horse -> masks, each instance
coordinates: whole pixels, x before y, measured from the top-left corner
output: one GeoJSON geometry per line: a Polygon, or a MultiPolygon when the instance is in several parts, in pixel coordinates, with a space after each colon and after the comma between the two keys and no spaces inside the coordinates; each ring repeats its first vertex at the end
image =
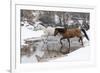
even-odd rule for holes
{"type": "MultiPolygon", "coordinates": [[[[79,28],[71,28],[71,29],[67,29],[67,28],[55,28],[54,36],[55,36],[59,33],[62,35],[62,38],[60,40],[61,45],[64,45],[62,43],[61,40],[63,40],[63,39],[67,39],[69,43],[69,49],[68,49],[68,54],[70,52],[70,38],[78,37],[79,38],[79,42],[81,40],[81,42],[83,47],[83,37],[82,37],[82,32],[85,34],[85,36],[87,38],[87,40],[89,40],[88,36],[84,29],[79,29],[79,28]],[[81,31],[83,31],[81,32],[81,31]]],[[[61,47],[62,48],[62,46],[61,47]]]]}

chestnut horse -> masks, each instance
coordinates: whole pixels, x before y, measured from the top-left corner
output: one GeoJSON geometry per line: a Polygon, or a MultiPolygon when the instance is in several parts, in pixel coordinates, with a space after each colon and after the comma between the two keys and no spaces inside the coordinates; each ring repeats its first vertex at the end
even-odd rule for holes
{"type": "MultiPolygon", "coordinates": [[[[82,32],[83,32],[88,41],[89,40],[88,35],[86,33],[84,29],[79,29],[79,28],[72,28],[72,29],[67,29],[67,28],[55,28],[54,36],[56,36],[59,32],[63,36],[60,40],[61,45],[62,45],[62,43],[61,40],[63,40],[63,39],[67,39],[69,43],[69,50],[68,50],[68,54],[70,52],[70,38],[78,37],[79,38],[79,42],[81,40],[82,46],[83,46],[83,37],[82,37],[82,32]],[[83,31],[81,32],[81,31],[83,31]]],[[[62,48],[62,46],[61,47],[62,48]]]]}

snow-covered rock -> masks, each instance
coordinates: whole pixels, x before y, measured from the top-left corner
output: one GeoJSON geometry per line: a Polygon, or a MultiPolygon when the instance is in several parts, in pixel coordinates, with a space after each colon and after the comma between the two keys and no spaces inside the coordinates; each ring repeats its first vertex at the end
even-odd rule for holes
{"type": "Polygon", "coordinates": [[[25,41],[24,40],[29,38],[36,37],[42,37],[40,36],[44,35],[44,31],[42,30],[35,31],[31,30],[29,30],[29,29],[25,27],[21,27],[21,42],[23,45],[25,41]]]}
{"type": "Polygon", "coordinates": [[[46,28],[42,25],[40,24],[43,22],[38,21],[34,23],[36,24],[32,25],[34,26],[34,30],[44,30],[46,28]]]}

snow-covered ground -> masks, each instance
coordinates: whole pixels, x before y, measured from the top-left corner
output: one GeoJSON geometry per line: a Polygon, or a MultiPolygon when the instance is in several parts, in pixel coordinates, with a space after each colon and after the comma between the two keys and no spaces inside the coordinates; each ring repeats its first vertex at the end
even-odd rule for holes
{"type": "MultiPolygon", "coordinates": [[[[35,48],[35,52],[34,52],[29,56],[26,55],[22,56],[21,57],[21,63],[32,63],[39,62],[54,61],[59,61],[57,62],[64,61],[75,61],[86,60],[88,59],[90,54],[89,41],[85,39],[87,38],[85,38],[83,39],[84,45],[84,46],[83,48],[80,42],[78,42],[78,38],[72,38],[71,41],[71,46],[70,53],[67,55],[66,53],[65,55],[58,51],[62,50],[66,50],[64,51],[68,50],[68,41],[66,40],[61,41],[63,42],[63,48],[61,48],[60,40],[61,36],[51,36],[53,35],[49,36],[51,35],[47,36],[49,37],[43,36],[45,34],[44,30],[33,31],[33,27],[34,26],[23,27],[22,25],[21,30],[21,45],[24,45],[25,44],[25,40],[27,40],[27,39],[31,41],[33,41],[35,48]],[[34,41],[38,40],[39,41],[35,42],[34,41]],[[31,28],[32,28],[32,29],[28,29],[31,28]]],[[[89,31],[87,31],[88,36],[89,35],[89,31]]]]}
{"type": "MultiPolygon", "coordinates": [[[[58,44],[57,42],[53,42],[53,43],[49,41],[48,45],[50,45],[48,47],[50,51],[49,50],[49,54],[47,50],[45,52],[44,50],[42,51],[38,48],[40,48],[45,44],[41,43],[39,47],[39,44],[36,51],[33,55],[29,56],[24,56],[21,58],[21,62],[24,63],[31,63],[38,62],[36,55],[40,56],[37,58],[41,59],[39,60],[40,62],[43,61],[59,61],[57,62],[64,61],[81,61],[89,59],[90,51],[89,45],[87,40],[85,41],[84,42],[84,46],[86,47],[82,47],[80,43],[76,41],[75,41],[71,43],[71,49],[69,54],[67,55],[68,54],[64,55],[60,53],[59,54],[59,50],[61,46],[58,41],[58,44]],[[58,53],[57,51],[58,49],[58,53]]],[[[67,39],[64,44],[68,45],[67,41],[67,39]]],[[[63,48],[61,49],[67,49],[68,46],[63,48]]],[[[46,47],[42,49],[48,49],[46,47]]],[[[72,42],[74,40],[73,38],[72,42]]]]}

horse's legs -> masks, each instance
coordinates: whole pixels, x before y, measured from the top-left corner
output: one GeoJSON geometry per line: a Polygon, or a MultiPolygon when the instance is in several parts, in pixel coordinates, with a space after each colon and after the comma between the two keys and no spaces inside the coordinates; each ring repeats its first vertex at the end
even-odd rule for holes
{"type": "Polygon", "coordinates": [[[70,39],[68,37],[67,41],[68,40],[69,45],[68,54],[70,51],[70,39]]]}
{"type": "Polygon", "coordinates": [[[63,36],[60,40],[61,48],[62,50],[63,44],[61,40],[65,39],[63,38],[63,36]]]}
{"type": "Polygon", "coordinates": [[[80,39],[83,47],[83,40],[82,35],[80,38],[80,39]]]}
{"type": "MultiPolygon", "coordinates": [[[[68,54],[70,51],[70,39],[68,37],[67,41],[68,40],[69,45],[68,54]]],[[[60,40],[61,46],[61,50],[63,46],[63,45],[61,41],[62,40],[66,38],[61,38],[60,40]]]]}
{"type": "Polygon", "coordinates": [[[81,38],[80,40],[80,37],[78,41],[80,42],[81,38]]]}

